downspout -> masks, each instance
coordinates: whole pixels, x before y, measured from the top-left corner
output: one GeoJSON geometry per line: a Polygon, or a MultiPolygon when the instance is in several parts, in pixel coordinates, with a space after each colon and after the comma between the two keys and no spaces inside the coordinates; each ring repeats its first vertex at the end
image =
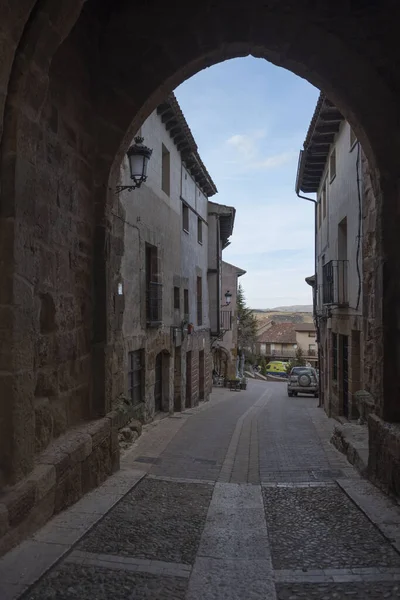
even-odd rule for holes
{"type": "MultiPolygon", "coordinates": [[[[318,365],[320,370],[321,364],[320,339],[319,323],[316,312],[316,305],[318,285],[317,264],[317,236],[318,232],[317,213],[317,206],[318,202],[317,199],[310,198],[300,194],[300,179],[299,175],[302,169],[303,149],[300,151],[298,171],[296,181],[296,189],[295,187],[296,194],[299,198],[314,203],[314,264],[315,286],[313,297],[313,316],[317,331],[318,343],[318,365]]],[[[321,382],[321,376],[318,379],[318,407],[322,407],[321,382]]]]}

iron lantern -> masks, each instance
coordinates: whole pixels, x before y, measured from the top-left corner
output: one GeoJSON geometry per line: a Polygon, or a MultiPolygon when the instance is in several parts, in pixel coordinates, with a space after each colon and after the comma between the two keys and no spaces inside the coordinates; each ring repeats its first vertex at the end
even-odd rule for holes
{"type": "Polygon", "coordinates": [[[144,138],[139,136],[134,138],[134,144],[130,146],[127,152],[128,161],[129,161],[130,174],[133,184],[128,186],[117,186],[116,190],[117,194],[124,190],[131,191],[141,186],[147,179],[147,169],[149,160],[153,150],[143,145],[144,138]]]}
{"type": "Polygon", "coordinates": [[[226,291],[225,295],[226,305],[230,305],[232,298],[232,294],[229,290],[227,291],[226,291]]]}

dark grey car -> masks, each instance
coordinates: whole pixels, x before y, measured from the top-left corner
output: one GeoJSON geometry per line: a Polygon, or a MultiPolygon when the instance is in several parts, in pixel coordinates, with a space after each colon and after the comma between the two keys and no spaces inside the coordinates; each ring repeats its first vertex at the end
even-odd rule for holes
{"type": "Polygon", "coordinates": [[[318,398],[318,377],[315,369],[310,367],[298,367],[293,367],[290,372],[288,379],[287,389],[289,397],[296,396],[301,393],[311,394],[318,398]]]}

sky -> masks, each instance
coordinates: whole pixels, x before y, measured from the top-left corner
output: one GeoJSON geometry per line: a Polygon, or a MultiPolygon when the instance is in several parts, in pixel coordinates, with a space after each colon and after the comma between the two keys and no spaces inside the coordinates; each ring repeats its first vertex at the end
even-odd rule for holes
{"type": "Polygon", "coordinates": [[[312,303],[311,290],[304,279],[314,273],[314,204],[296,197],[295,186],[298,159],[320,91],[297,76],[262,59],[248,57],[226,61],[202,71],[179,86],[175,93],[198,146],[199,153],[219,191],[211,201],[236,207],[235,224],[230,246],[223,252],[223,259],[247,271],[241,279],[247,303],[252,309],[312,303]]]}

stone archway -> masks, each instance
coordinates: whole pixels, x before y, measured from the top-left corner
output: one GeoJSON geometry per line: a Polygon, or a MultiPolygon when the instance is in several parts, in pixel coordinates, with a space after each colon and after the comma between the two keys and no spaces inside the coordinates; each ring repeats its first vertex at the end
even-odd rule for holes
{"type": "Polygon", "coordinates": [[[15,482],[32,469],[35,432],[35,398],[52,397],[52,422],[58,421],[56,435],[78,420],[105,415],[119,390],[113,387],[113,365],[122,353],[120,319],[114,301],[123,246],[121,237],[112,237],[110,228],[119,163],[134,132],[170,91],[199,70],[229,58],[253,54],[295,72],[323,90],[351,124],[366,153],[375,190],[377,219],[376,253],[379,258],[373,281],[374,311],[382,315],[383,359],[377,378],[384,390],[384,401],[380,401],[380,415],[390,419],[400,419],[397,388],[398,356],[396,309],[400,294],[400,252],[397,241],[400,126],[397,117],[400,85],[396,65],[399,52],[395,27],[400,9],[389,0],[379,3],[311,3],[301,0],[265,3],[255,0],[228,3],[200,3],[190,11],[175,12],[157,0],[151,4],[120,1],[23,0],[12,9],[0,8],[0,32],[8,47],[0,62],[1,172],[0,229],[1,324],[0,387],[7,400],[0,408],[0,470],[5,481],[15,482]],[[55,308],[55,328],[50,332],[40,333],[40,298],[44,294],[50,295],[55,308]]]}

